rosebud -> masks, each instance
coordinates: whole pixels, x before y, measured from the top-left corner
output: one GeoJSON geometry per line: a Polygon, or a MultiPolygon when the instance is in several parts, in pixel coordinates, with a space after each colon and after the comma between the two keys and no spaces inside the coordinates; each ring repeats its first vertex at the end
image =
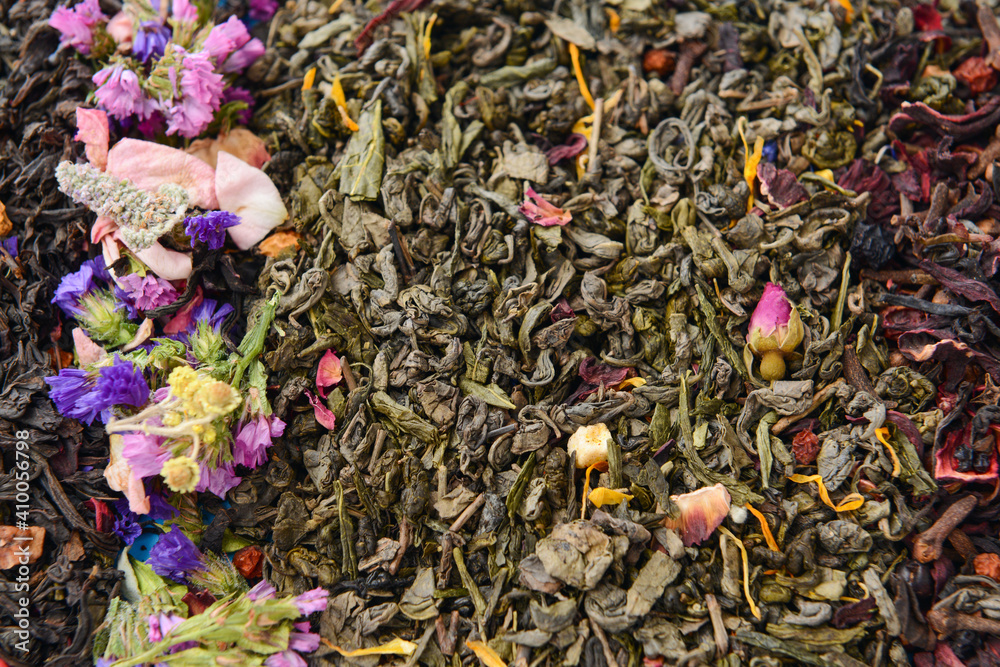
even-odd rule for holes
{"type": "Polygon", "coordinates": [[[730,512],[731,496],[723,484],[717,484],[711,487],[706,487],[693,492],[671,497],[671,500],[680,508],[677,518],[668,518],[664,520],[664,526],[678,531],[686,547],[701,543],[711,535],[730,512]]]}
{"type": "Polygon", "coordinates": [[[765,287],[763,295],[751,317],[747,342],[749,349],[760,358],[760,376],[767,381],[781,380],[785,373],[785,355],[792,352],[801,343],[804,333],[802,322],[796,310],[786,296],[784,290],[776,284],[768,283],[765,287]]]}

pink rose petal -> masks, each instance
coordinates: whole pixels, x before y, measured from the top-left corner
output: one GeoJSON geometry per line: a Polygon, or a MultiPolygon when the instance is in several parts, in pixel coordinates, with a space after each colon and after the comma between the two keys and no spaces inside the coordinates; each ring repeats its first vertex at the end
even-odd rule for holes
{"type": "Polygon", "coordinates": [[[190,277],[193,271],[192,259],[190,255],[167,249],[158,242],[154,242],[151,247],[138,251],[133,250],[134,254],[159,277],[168,280],[185,280],[190,277]]]}
{"type": "Polygon", "coordinates": [[[78,107],[76,113],[77,132],[74,139],[85,143],[86,154],[89,162],[95,167],[102,170],[106,167],[107,163],[109,136],[109,128],[107,114],[101,110],[78,107]]]}
{"type": "Polygon", "coordinates": [[[156,192],[160,186],[166,183],[175,183],[186,189],[190,197],[189,206],[211,210],[219,208],[219,202],[216,196],[215,187],[216,173],[208,164],[180,150],[152,142],[133,139],[122,139],[109,151],[107,161],[107,172],[120,178],[129,179],[139,187],[150,192],[156,192]]]}
{"type": "Polygon", "coordinates": [[[150,510],[150,502],[141,479],[136,476],[122,452],[124,445],[123,437],[118,434],[113,434],[110,439],[110,459],[109,464],[105,469],[104,474],[109,486],[113,490],[123,492],[129,501],[130,510],[140,515],[148,514],[150,510]]]}
{"type": "Polygon", "coordinates": [[[80,367],[84,367],[97,362],[108,356],[106,351],[103,347],[92,341],[82,329],[78,327],[73,329],[72,334],[76,354],[78,358],[80,367]]]}
{"type": "Polygon", "coordinates": [[[765,287],[762,297],[752,315],[749,324],[750,331],[757,330],[762,337],[770,336],[781,327],[787,327],[790,320],[792,307],[785,294],[784,290],[779,285],[768,282],[765,287]]]}
{"type": "Polygon", "coordinates": [[[111,218],[103,216],[99,216],[92,227],[91,232],[91,243],[97,243],[102,242],[106,236],[112,236],[118,229],[116,222],[111,218]]]}
{"type": "Polygon", "coordinates": [[[119,12],[110,19],[105,28],[108,33],[117,44],[119,51],[126,51],[131,49],[133,41],[133,25],[132,18],[127,14],[123,12],[119,12]]]}
{"type": "Polygon", "coordinates": [[[314,395],[310,391],[306,390],[307,397],[314,410],[315,417],[318,423],[332,431],[335,427],[335,415],[314,395]]]}
{"type": "Polygon", "coordinates": [[[318,365],[316,379],[317,391],[321,398],[326,399],[326,387],[333,386],[339,383],[342,378],[342,368],[340,360],[331,350],[327,350],[318,365]]]}
{"type": "Polygon", "coordinates": [[[192,313],[204,300],[202,289],[198,286],[193,298],[175,314],[173,318],[163,328],[165,334],[177,334],[187,330],[192,321],[192,313]]]}
{"type": "Polygon", "coordinates": [[[216,169],[219,151],[224,151],[242,160],[255,168],[259,168],[271,159],[263,141],[249,130],[240,127],[232,129],[228,134],[221,134],[215,139],[201,139],[194,142],[186,149],[187,153],[202,160],[216,169]]]}
{"type": "Polygon", "coordinates": [[[527,198],[518,210],[532,222],[541,226],[564,226],[572,220],[572,214],[557,207],[546,200],[536,193],[530,186],[526,192],[527,198]]]}
{"type": "Polygon", "coordinates": [[[215,175],[215,189],[218,196],[218,208],[240,215],[242,221],[239,225],[229,228],[228,232],[238,247],[243,250],[249,249],[261,240],[273,229],[282,223],[288,215],[277,188],[265,173],[225,151],[219,150],[215,175]]]}

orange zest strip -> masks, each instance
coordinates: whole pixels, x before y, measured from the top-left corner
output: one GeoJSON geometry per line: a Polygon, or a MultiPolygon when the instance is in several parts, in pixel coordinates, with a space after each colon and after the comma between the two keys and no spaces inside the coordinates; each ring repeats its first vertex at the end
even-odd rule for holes
{"type": "Polygon", "coordinates": [[[745,506],[758,520],[760,522],[764,538],[771,550],[777,552],[781,551],[778,546],[764,515],[749,503],[748,502],[745,506]]]}

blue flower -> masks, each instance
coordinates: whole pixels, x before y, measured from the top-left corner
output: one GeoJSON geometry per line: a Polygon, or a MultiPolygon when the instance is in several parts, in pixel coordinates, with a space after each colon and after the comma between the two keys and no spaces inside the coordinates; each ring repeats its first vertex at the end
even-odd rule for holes
{"type": "Polygon", "coordinates": [[[768,162],[775,162],[778,152],[778,146],[777,141],[772,139],[766,142],[765,143],[762,150],[762,157],[768,162]]]}
{"type": "Polygon", "coordinates": [[[157,21],[142,21],[136,33],[132,48],[133,53],[144,63],[154,57],[158,59],[164,55],[166,46],[171,37],[171,29],[157,21]]]}
{"type": "Polygon", "coordinates": [[[50,387],[49,396],[55,404],[58,411],[64,416],[90,424],[101,410],[94,407],[91,398],[95,388],[87,372],[81,369],[73,368],[66,368],[59,371],[58,375],[45,378],[50,387]]]}
{"type": "Polygon", "coordinates": [[[81,298],[98,287],[94,279],[107,280],[111,278],[105,267],[103,256],[83,263],[78,271],[64,276],[51,301],[59,306],[66,314],[75,317],[83,312],[78,303],[81,298]]]}
{"type": "Polygon", "coordinates": [[[18,236],[12,236],[2,240],[0,243],[12,258],[16,258],[18,255],[18,236]]]}
{"type": "Polygon", "coordinates": [[[195,247],[196,239],[206,243],[210,249],[214,250],[222,248],[225,242],[225,230],[241,223],[241,217],[227,211],[211,211],[201,216],[190,216],[185,219],[185,232],[191,239],[191,247],[195,247]]]}
{"type": "Polygon", "coordinates": [[[189,538],[179,528],[175,527],[168,532],[163,534],[151,550],[147,563],[159,575],[183,584],[187,578],[187,573],[193,571],[201,571],[205,569],[205,565],[202,559],[202,554],[189,538]]]}
{"type": "Polygon", "coordinates": [[[130,510],[128,501],[125,499],[121,499],[115,502],[115,508],[119,515],[115,520],[112,531],[128,545],[131,546],[143,531],[138,521],[138,515],[130,510]]]}
{"type": "Polygon", "coordinates": [[[216,332],[220,331],[223,323],[227,316],[235,310],[232,305],[225,303],[220,306],[216,311],[217,302],[212,299],[206,299],[192,311],[192,321],[188,331],[192,334],[196,329],[198,322],[207,322],[216,332]]]}

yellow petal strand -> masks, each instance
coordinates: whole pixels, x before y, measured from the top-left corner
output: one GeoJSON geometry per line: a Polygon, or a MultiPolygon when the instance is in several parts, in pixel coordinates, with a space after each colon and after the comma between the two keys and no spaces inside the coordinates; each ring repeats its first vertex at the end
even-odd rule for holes
{"type": "Polygon", "coordinates": [[[646,385],[647,381],[643,378],[639,377],[632,377],[634,378],[629,378],[621,382],[616,388],[616,389],[620,391],[627,388],[638,387],[646,385]]]}
{"type": "Polygon", "coordinates": [[[845,9],[846,13],[845,19],[847,24],[850,25],[853,21],[855,14],[855,10],[850,0],[837,0],[838,4],[845,9]]]}
{"type": "Polygon", "coordinates": [[[620,25],[620,15],[614,10],[610,8],[605,8],[606,16],[607,14],[609,26],[612,33],[615,34],[618,32],[620,25]]]}
{"type": "Polygon", "coordinates": [[[751,191],[751,195],[748,201],[748,211],[752,210],[753,202],[753,194],[754,184],[757,174],[757,168],[762,156],[762,150],[764,145],[764,141],[763,137],[758,136],[755,141],[753,152],[747,155],[744,171],[745,180],[751,191]]]}
{"type": "Polygon", "coordinates": [[[313,87],[316,75],[317,68],[313,67],[306,73],[303,80],[302,89],[304,91],[309,90],[313,87]]]}
{"type": "Polygon", "coordinates": [[[749,503],[744,506],[757,518],[760,523],[764,537],[770,549],[776,552],[781,552],[772,533],[764,515],[749,503]]]}
{"type": "Polygon", "coordinates": [[[506,663],[499,656],[494,649],[484,642],[475,640],[467,640],[465,645],[473,651],[485,667],[506,667],[506,663]]]}
{"type": "Polygon", "coordinates": [[[585,518],[586,506],[589,496],[590,485],[589,480],[591,472],[598,464],[595,463],[587,468],[585,472],[585,484],[583,494],[583,499],[581,505],[581,520],[585,518]]]}
{"type": "Polygon", "coordinates": [[[378,646],[366,648],[350,650],[346,650],[338,646],[331,644],[328,645],[345,657],[357,657],[375,655],[394,655],[409,656],[413,654],[417,648],[417,644],[398,638],[396,638],[386,643],[378,646]]]}
{"type": "Polygon", "coordinates": [[[851,511],[857,509],[863,505],[865,499],[858,493],[852,493],[845,497],[843,501],[838,505],[834,505],[829,495],[829,493],[820,475],[808,475],[796,474],[787,478],[791,481],[802,484],[811,482],[815,482],[822,501],[837,512],[851,511]]]}
{"type": "Polygon", "coordinates": [[[624,500],[632,500],[634,496],[604,487],[598,487],[589,493],[588,498],[591,503],[598,507],[605,505],[616,505],[620,503],[624,500]]]}
{"type": "Polygon", "coordinates": [[[749,585],[749,570],[747,553],[742,541],[735,537],[729,530],[722,526],[718,526],[718,530],[734,542],[741,552],[743,568],[743,579],[745,596],[750,607],[751,611],[755,618],[761,619],[761,613],[754,601],[751,595],[749,585]]]}
{"type": "Polygon", "coordinates": [[[335,14],[340,8],[343,4],[345,0],[336,0],[330,7],[327,14],[331,15],[335,14]]]}
{"type": "Polygon", "coordinates": [[[339,73],[335,76],[331,91],[331,94],[337,106],[338,110],[345,125],[353,132],[357,132],[360,128],[350,117],[347,111],[346,104],[346,97],[343,90],[339,73]]]}
{"type": "Polygon", "coordinates": [[[580,63],[580,56],[578,47],[574,43],[569,43],[568,47],[577,81],[579,85],[581,93],[587,103],[591,109],[595,108],[595,103],[587,85],[580,63]]]}
{"type": "Polygon", "coordinates": [[[893,464],[892,477],[898,477],[901,471],[901,465],[897,455],[893,448],[888,441],[887,438],[889,431],[887,427],[882,427],[875,430],[876,437],[885,447],[889,454],[893,464]]]}
{"type": "Polygon", "coordinates": [[[431,52],[431,31],[438,17],[436,13],[430,17],[422,41],[425,59],[429,59],[431,52]]]}

